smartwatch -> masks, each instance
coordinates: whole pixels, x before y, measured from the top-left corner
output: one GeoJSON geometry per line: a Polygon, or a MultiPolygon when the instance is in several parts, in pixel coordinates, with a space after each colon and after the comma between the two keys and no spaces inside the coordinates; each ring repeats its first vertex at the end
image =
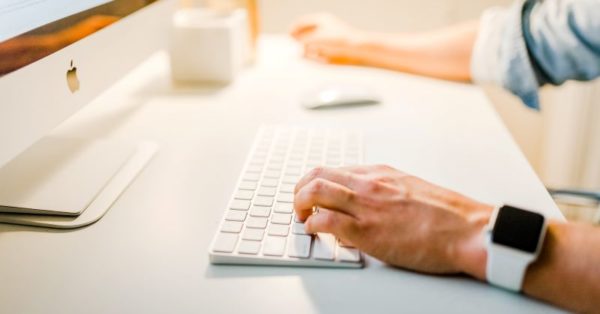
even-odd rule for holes
{"type": "Polygon", "coordinates": [[[542,248],[547,228],[546,218],[541,214],[511,206],[504,205],[495,208],[490,221],[486,230],[486,243],[487,253],[486,276],[489,283],[514,292],[520,292],[525,274],[528,266],[537,259],[542,248]]]}

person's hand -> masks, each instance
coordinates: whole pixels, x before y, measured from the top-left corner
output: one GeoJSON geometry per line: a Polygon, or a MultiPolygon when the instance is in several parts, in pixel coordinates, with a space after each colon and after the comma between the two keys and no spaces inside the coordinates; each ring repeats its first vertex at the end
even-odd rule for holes
{"type": "Polygon", "coordinates": [[[392,265],[428,273],[468,273],[480,279],[485,278],[485,251],[483,247],[482,229],[487,224],[492,211],[492,207],[386,166],[357,166],[336,169],[326,168],[316,168],[309,173],[297,184],[295,192],[295,210],[300,220],[306,220],[305,227],[308,233],[330,233],[370,255],[392,265]],[[318,211],[313,214],[313,207],[319,207],[318,211]]]}
{"type": "Polygon", "coordinates": [[[319,61],[330,63],[343,64],[361,64],[364,62],[362,52],[358,49],[364,37],[364,34],[333,15],[325,13],[319,13],[301,17],[291,26],[290,34],[303,45],[305,57],[319,61]]]}

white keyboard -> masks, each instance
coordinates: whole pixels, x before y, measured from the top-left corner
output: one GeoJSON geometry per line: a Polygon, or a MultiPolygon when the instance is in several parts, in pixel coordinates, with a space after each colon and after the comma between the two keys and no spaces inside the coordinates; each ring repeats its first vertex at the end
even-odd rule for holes
{"type": "Polygon", "coordinates": [[[318,166],[336,167],[346,165],[362,164],[363,144],[362,135],[355,131],[327,129],[318,129],[275,127],[262,127],[257,136],[251,152],[221,223],[211,245],[209,256],[212,264],[233,264],[276,265],[359,268],[363,266],[363,260],[358,250],[343,243],[330,234],[308,235],[304,230],[304,224],[298,221],[293,210],[294,190],[296,184],[303,175],[311,169],[318,166]]]}

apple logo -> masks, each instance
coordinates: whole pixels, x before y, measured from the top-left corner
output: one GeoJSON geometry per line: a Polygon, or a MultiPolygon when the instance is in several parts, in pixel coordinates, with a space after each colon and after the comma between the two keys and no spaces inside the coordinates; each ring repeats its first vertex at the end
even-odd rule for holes
{"type": "Polygon", "coordinates": [[[77,74],[77,68],[73,66],[75,65],[71,59],[70,69],[68,70],[66,75],[67,79],[68,86],[70,90],[72,93],[76,93],[80,88],[80,83],[77,74]]]}

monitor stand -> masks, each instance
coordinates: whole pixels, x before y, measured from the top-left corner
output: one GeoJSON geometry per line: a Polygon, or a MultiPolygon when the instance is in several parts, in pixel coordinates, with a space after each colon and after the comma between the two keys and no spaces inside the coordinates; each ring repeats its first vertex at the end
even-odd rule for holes
{"type": "Polygon", "coordinates": [[[157,150],[157,145],[149,142],[136,143],[116,140],[95,140],[49,137],[41,140],[19,156],[0,169],[0,223],[5,223],[52,228],[68,229],[84,227],[97,221],[105,215],[112,205],[151,159],[157,150]]]}

